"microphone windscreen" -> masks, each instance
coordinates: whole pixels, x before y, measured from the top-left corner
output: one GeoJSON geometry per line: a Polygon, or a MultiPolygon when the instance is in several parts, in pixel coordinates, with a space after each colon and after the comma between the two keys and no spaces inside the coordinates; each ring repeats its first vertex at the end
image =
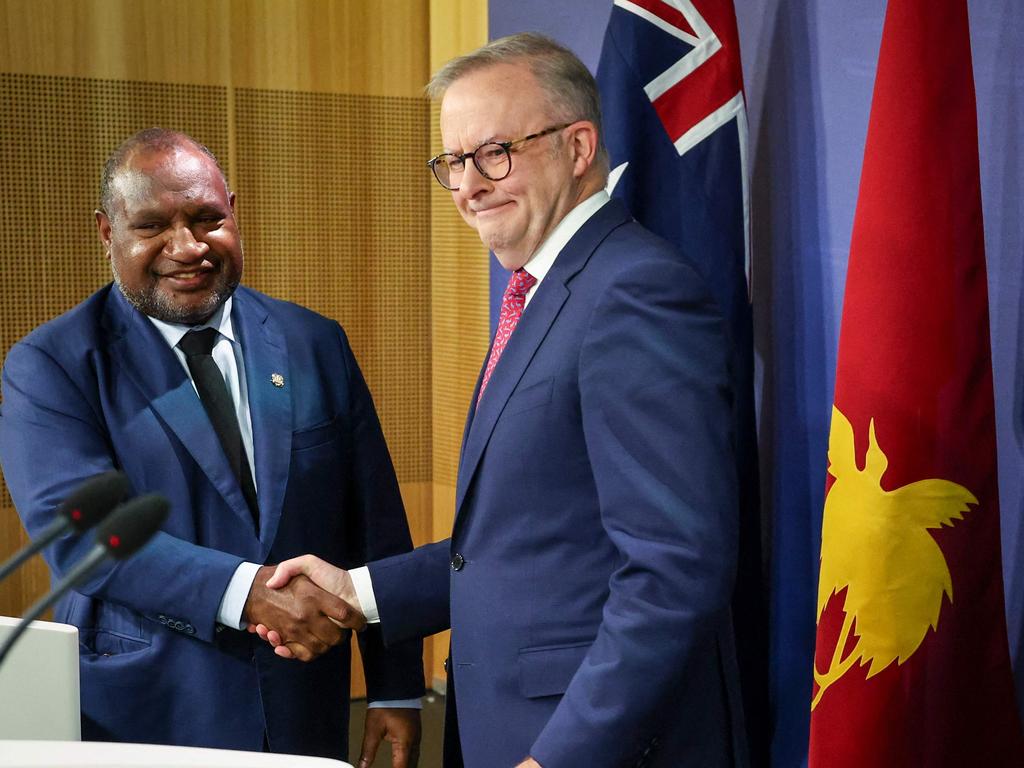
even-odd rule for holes
{"type": "Polygon", "coordinates": [[[166,518],[169,510],[169,503],[164,496],[157,494],[147,494],[126,502],[117,507],[111,515],[100,524],[96,534],[98,543],[115,559],[124,559],[132,555],[152,537],[166,518]]]}
{"type": "Polygon", "coordinates": [[[121,471],[111,470],[90,478],[80,485],[68,495],[58,508],[58,514],[67,519],[73,529],[79,533],[91,528],[110,513],[112,509],[127,497],[130,487],[127,477],[121,471]]]}

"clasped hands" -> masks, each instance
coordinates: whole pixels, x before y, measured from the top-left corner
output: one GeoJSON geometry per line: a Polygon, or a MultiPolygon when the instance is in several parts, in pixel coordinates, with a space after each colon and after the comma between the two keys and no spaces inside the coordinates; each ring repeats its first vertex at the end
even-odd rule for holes
{"type": "Polygon", "coordinates": [[[249,631],[254,632],[273,646],[276,654],[282,657],[310,661],[342,641],[348,629],[359,631],[366,622],[349,573],[310,554],[281,562],[278,566],[262,566],[256,574],[244,611],[249,631]]]}
{"type": "MultiPolygon", "coordinates": [[[[347,629],[362,630],[366,622],[348,572],[337,568],[314,556],[308,555],[283,562],[277,566],[262,566],[257,573],[244,609],[249,631],[257,633],[272,645],[276,654],[283,657],[310,661],[341,642],[347,629]]],[[[357,768],[368,768],[374,761],[379,745],[384,741],[391,743],[392,765],[400,768],[415,768],[418,759],[421,726],[419,709],[369,708],[357,768]]]]}

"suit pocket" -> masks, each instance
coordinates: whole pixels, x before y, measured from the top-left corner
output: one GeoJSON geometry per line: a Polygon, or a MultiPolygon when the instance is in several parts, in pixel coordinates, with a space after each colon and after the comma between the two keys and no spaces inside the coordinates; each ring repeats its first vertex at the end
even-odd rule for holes
{"type": "Polygon", "coordinates": [[[337,438],[338,434],[338,419],[334,418],[328,422],[311,428],[293,432],[292,439],[292,451],[297,451],[315,447],[328,443],[337,438]]]}
{"type": "Polygon", "coordinates": [[[520,693],[527,698],[535,698],[563,694],[592,645],[592,641],[571,644],[520,649],[518,659],[520,693]]]}
{"type": "Polygon", "coordinates": [[[147,649],[151,646],[147,634],[143,629],[141,616],[125,607],[100,602],[95,604],[95,625],[80,627],[79,641],[84,653],[105,656],[121,655],[147,649]]]}
{"type": "Polygon", "coordinates": [[[80,645],[84,646],[88,654],[103,656],[117,656],[135,652],[147,650],[151,647],[148,641],[123,635],[119,633],[100,628],[80,631],[80,645]]]}
{"type": "Polygon", "coordinates": [[[550,378],[534,383],[516,391],[511,396],[502,415],[509,415],[545,405],[551,401],[554,382],[554,378],[550,378]]]}

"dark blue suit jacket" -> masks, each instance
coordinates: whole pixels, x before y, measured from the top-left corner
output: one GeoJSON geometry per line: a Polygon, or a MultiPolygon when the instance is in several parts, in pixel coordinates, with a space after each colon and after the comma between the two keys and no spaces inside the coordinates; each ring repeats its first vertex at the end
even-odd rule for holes
{"type": "MultiPolygon", "coordinates": [[[[350,648],[347,642],[309,665],[281,660],[254,636],[215,624],[221,596],[239,562],[271,563],[307,552],[349,567],[411,549],[411,543],[394,472],[369,393],[340,325],[307,310],[240,287],[233,296],[232,321],[242,348],[253,429],[260,526],[257,532],[240,488],[184,368],[148,319],[128,304],[118,290],[107,286],[66,314],[38,328],[11,349],[4,367],[0,451],[5,478],[26,529],[34,535],[52,520],[55,505],[84,478],[114,467],[126,472],[136,492],[160,492],[171,501],[171,513],[161,532],[134,559],[106,568],[57,607],[54,618],[80,627],[83,738],[261,750],[265,732],[272,751],[346,758],[350,648]],[[286,386],[273,386],[271,374],[282,374],[286,386]]],[[[411,698],[422,693],[421,643],[414,641],[385,651],[379,633],[370,632],[362,639],[370,699],[411,698]]],[[[90,538],[62,540],[45,554],[55,577],[61,576],[91,545],[90,538]]]]}
{"type": "Polygon", "coordinates": [[[621,203],[612,200],[593,216],[566,245],[527,307],[466,427],[458,478],[455,523],[451,539],[369,565],[386,640],[392,641],[452,628],[449,680],[454,683],[463,757],[470,768],[510,767],[530,753],[546,768],[648,765],[670,767],[743,765],[746,757],[729,611],[737,548],[737,499],[728,340],[721,317],[704,283],[672,247],[634,223],[621,203]]]}

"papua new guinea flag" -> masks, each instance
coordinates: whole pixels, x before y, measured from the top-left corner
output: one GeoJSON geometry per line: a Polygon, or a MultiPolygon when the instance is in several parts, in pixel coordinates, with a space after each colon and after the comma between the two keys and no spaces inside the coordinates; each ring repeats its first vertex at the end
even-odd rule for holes
{"type": "Polygon", "coordinates": [[[1024,755],[1009,662],[1002,581],[994,406],[975,100],[966,0],[889,0],[883,31],[847,273],[828,454],[827,490],[823,520],[809,759],[811,767],[878,766],[1022,766],[1024,755]]]}

